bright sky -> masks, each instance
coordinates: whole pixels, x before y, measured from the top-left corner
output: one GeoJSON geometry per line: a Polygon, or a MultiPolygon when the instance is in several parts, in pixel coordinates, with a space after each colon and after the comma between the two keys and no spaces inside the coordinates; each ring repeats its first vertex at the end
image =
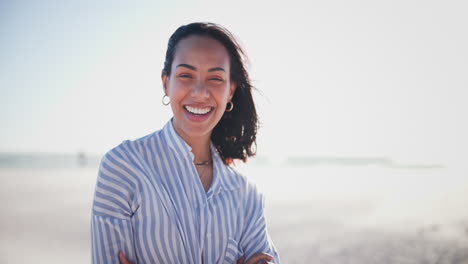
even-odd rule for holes
{"type": "Polygon", "coordinates": [[[249,54],[254,85],[262,92],[256,95],[262,125],[258,143],[259,154],[270,156],[385,156],[404,162],[434,163],[463,162],[468,155],[468,36],[468,1],[307,1],[302,2],[248,1],[223,2],[215,1],[188,2],[172,1],[110,1],[13,1],[0,4],[0,123],[0,151],[81,151],[101,153],[127,139],[138,138],[162,127],[171,115],[170,108],[161,104],[162,91],[160,77],[167,41],[171,33],[180,25],[195,21],[211,21],[225,26],[237,36],[249,54]]]}

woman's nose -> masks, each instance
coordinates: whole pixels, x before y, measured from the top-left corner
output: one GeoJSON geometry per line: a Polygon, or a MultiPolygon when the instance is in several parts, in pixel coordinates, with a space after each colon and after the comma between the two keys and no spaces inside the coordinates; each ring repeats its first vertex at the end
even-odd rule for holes
{"type": "Polygon", "coordinates": [[[200,80],[198,80],[195,84],[191,92],[191,95],[194,97],[208,98],[209,96],[208,88],[204,82],[200,80]]]}

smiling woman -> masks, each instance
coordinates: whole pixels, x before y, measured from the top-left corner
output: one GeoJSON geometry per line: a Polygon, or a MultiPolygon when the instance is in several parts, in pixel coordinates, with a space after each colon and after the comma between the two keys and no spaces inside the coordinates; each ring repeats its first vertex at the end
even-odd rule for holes
{"type": "Polygon", "coordinates": [[[133,141],[126,141],[108,152],[101,161],[94,197],[91,226],[93,263],[214,263],[256,263],[262,261],[281,262],[267,231],[264,209],[264,198],[254,185],[230,166],[235,159],[245,160],[255,154],[253,148],[256,138],[257,118],[251,92],[252,87],[243,63],[243,52],[231,34],[219,25],[208,23],[194,23],[178,28],[169,41],[162,77],[164,91],[163,104],[170,104],[174,116],[161,130],[133,141]]]}
{"type": "Polygon", "coordinates": [[[208,145],[211,133],[214,128],[225,112],[227,103],[230,102],[236,89],[235,83],[230,80],[229,55],[223,45],[216,40],[202,36],[193,35],[186,38],[178,44],[176,54],[170,71],[163,71],[162,78],[165,92],[171,100],[171,105],[174,116],[174,120],[173,124],[176,130],[190,145],[202,143],[208,145]]]}

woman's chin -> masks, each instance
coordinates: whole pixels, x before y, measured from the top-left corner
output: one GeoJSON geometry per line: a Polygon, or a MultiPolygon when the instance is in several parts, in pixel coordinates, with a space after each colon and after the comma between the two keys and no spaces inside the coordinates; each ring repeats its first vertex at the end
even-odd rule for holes
{"type": "Polygon", "coordinates": [[[213,129],[216,125],[219,120],[215,120],[213,113],[209,113],[203,116],[199,115],[186,114],[179,120],[175,119],[174,126],[177,132],[187,141],[191,138],[197,138],[210,137],[213,129]]]}

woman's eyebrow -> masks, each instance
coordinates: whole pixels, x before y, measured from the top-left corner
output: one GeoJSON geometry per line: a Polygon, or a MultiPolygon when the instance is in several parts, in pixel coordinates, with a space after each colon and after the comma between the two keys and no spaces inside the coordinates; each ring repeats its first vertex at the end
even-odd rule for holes
{"type": "MultiPolygon", "coordinates": [[[[188,64],[183,63],[178,65],[177,64],[176,68],[180,67],[184,67],[195,71],[197,70],[197,68],[193,66],[188,64]]],[[[213,67],[215,68],[210,68],[208,71],[208,72],[221,71],[225,72],[225,69],[221,67],[213,67]]]]}
{"type": "Polygon", "coordinates": [[[187,64],[180,64],[176,66],[176,68],[181,67],[185,67],[195,71],[197,70],[197,68],[191,65],[187,64]]]}
{"type": "Polygon", "coordinates": [[[225,72],[225,70],[221,67],[217,67],[213,68],[210,68],[208,71],[208,72],[221,71],[225,72]]]}

